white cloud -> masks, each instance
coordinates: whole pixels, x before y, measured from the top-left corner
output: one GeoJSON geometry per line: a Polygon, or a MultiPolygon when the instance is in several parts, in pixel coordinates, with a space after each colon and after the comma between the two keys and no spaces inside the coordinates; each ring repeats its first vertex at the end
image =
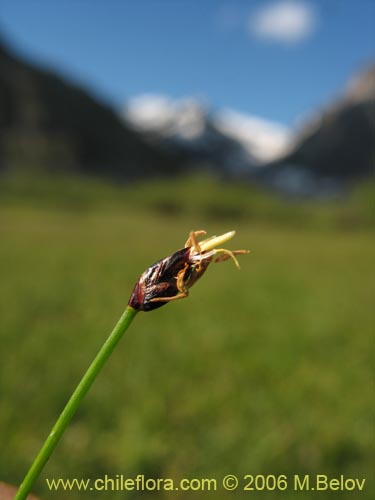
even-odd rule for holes
{"type": "Polygon", "coordinates": [[[316,15],[315,11],[311,5],[303,0],[278,0],[278,1],[264,5],[249,18],[249,29],[251,33],[261,39],[265,39],[289,44],[299,42],[311,35],[315,28],[316,24],[316,15]]]}

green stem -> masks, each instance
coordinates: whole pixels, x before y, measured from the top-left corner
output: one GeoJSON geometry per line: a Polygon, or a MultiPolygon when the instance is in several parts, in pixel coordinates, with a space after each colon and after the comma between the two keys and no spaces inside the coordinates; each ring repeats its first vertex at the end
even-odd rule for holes
{"type": "Polygon", "coordinates": [[[19,489],[13,500],[25,500],[38,477],[76,411],[80,403],[105,363],[135,316],[138,311],[128,306],[118,322],[89,367],[71,396],[34,461],[19,488],[19,489]]]}

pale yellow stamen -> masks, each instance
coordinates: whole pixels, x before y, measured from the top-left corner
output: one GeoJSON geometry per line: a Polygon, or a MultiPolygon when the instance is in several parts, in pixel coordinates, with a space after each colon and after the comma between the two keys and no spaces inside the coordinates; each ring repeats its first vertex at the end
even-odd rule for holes
{"type": "MultiPolygon", "coordinates": [[[[218,236],[212,236],[198,243],[196,236],[206,234],[205,230],[192,231],[186,243],[186,246],[191,246],[191,252],[189,257],[190,261],[198,263],[196,269],[198,273],[201,271],[201,262],[202,262],[215,256],[214,262],[221,262],[228,259],[232,259],[237,268],[241,269],[235,255],[250,253],[248,250],[237,250],[231,251],[224,248],[217,248],[217,246],[221,245],[235,236],[236,232],[233,230],[218,236]]],[[[180,284],[183,282],[185,271],[185,269],[180,278],[180,284]]]]}
{"type": "Polygon", "coordinates": [[[236,233],[235,231],[231,231],[218,236],[214,236],[199,242],[199,247],[200,245],[201,252],[206,252],[215,249],[215,247],[219,246],[233,238],[236,233]]]}

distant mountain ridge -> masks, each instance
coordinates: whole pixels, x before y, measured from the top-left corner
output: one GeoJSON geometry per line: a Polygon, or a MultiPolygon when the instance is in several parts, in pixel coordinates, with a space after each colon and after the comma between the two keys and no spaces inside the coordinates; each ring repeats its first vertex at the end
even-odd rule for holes
{"type": "Polygon", "coordinates": [[[213,165],[213,170],[232,178],[254,182],[291,195],[321,197],[336,195],[352,183],[374,174],[375,141],[375,65],[370,65],[352,79],[343,93],[337,100],[310,118],[294,133],[276,124],[229,110],[212,112],[199,102],[193,99],[172,100],[165,96],[145,95],[130,100],[124,111],[125,122],[145,134],[151,142],[171,151],[177,151],[191,164],[213,165]]]}
{"type": "Polygon", "coordinates": [[[140,134],[123,123],[115,111],[105,104],[98,101],[82,88],[71,83],[49,71],[37,67],[12,54],[0,39],[0,169],[11,169],[25,166],[42,171],[68,171],[99,175],[122,179],[134,179],[149,175],[175,174],[179,167],[177,159],[148,143],[140,134]]]}
{"type": "Polygon", "coordinates": [[[130,101],[124,112],[117,112],[95,98],[82,88],[49,71],[42,69],[15,56],[0,39],[0,172],[23,168],[40,175],[46,172],[83,173],[123,181],[148,178],[154,176],[174,176],[194,170],[208,169],[219,176],[244,182],[258,183],[282,192],[299,196],[332,196],[357,180],[365,179],[374,173],[375,143],[375,65],[370,66],[351,81],[343,94],[332,104],[310,119],[294,134],[277,124],[229,110],[212,111],[194,99],[174,100],[164,97],[146,103],[130,101]]]}

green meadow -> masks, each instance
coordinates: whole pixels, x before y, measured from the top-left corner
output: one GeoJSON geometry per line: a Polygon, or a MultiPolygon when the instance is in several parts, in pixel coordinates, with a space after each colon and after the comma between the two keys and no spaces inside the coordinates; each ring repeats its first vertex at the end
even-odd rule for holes
{"type": "Polygon", "coordinates": [[[249,248],[252,254],[240,257],[241,272],[230,262],[210,265],[204,277],[191,289],[190,297],[149,313],[139,313],[88,394],[34,488],[42,499],[75,500],[87,498],[136,499],[262,499],[283,498],[294,499],[335,498],[334,492],[292,491],[294,474],[367,479],[363,492],[341,492],[340,499],[373,498],[374,415],[373,390],[374,303],[374,237],[373,185],[361,186],[348,197],[328,202],[292,202],[247,186],[219,184],[208,177],[193,178],[136,184],[124,188],[80,180],[40,181],[24,178],[2,180],[0,184],[0,480],[18,485],[70,394],[123,311],[136,280],[150,264],[182,247],[191,229],[206,229],[210,235],[236,229],[237,235],[227,246],[233,249],[249,248]],[[117,492],[48,491],[45,478],[100,478],[106,475],[155,478],[216,478],[218,492],[117,492]],[[245,474],[287,475],[288,491],[243,491],[245,474]],[[236,474],[241,482],[236,492],[225,492],[220,483],[226,474],[236,474]]]}

